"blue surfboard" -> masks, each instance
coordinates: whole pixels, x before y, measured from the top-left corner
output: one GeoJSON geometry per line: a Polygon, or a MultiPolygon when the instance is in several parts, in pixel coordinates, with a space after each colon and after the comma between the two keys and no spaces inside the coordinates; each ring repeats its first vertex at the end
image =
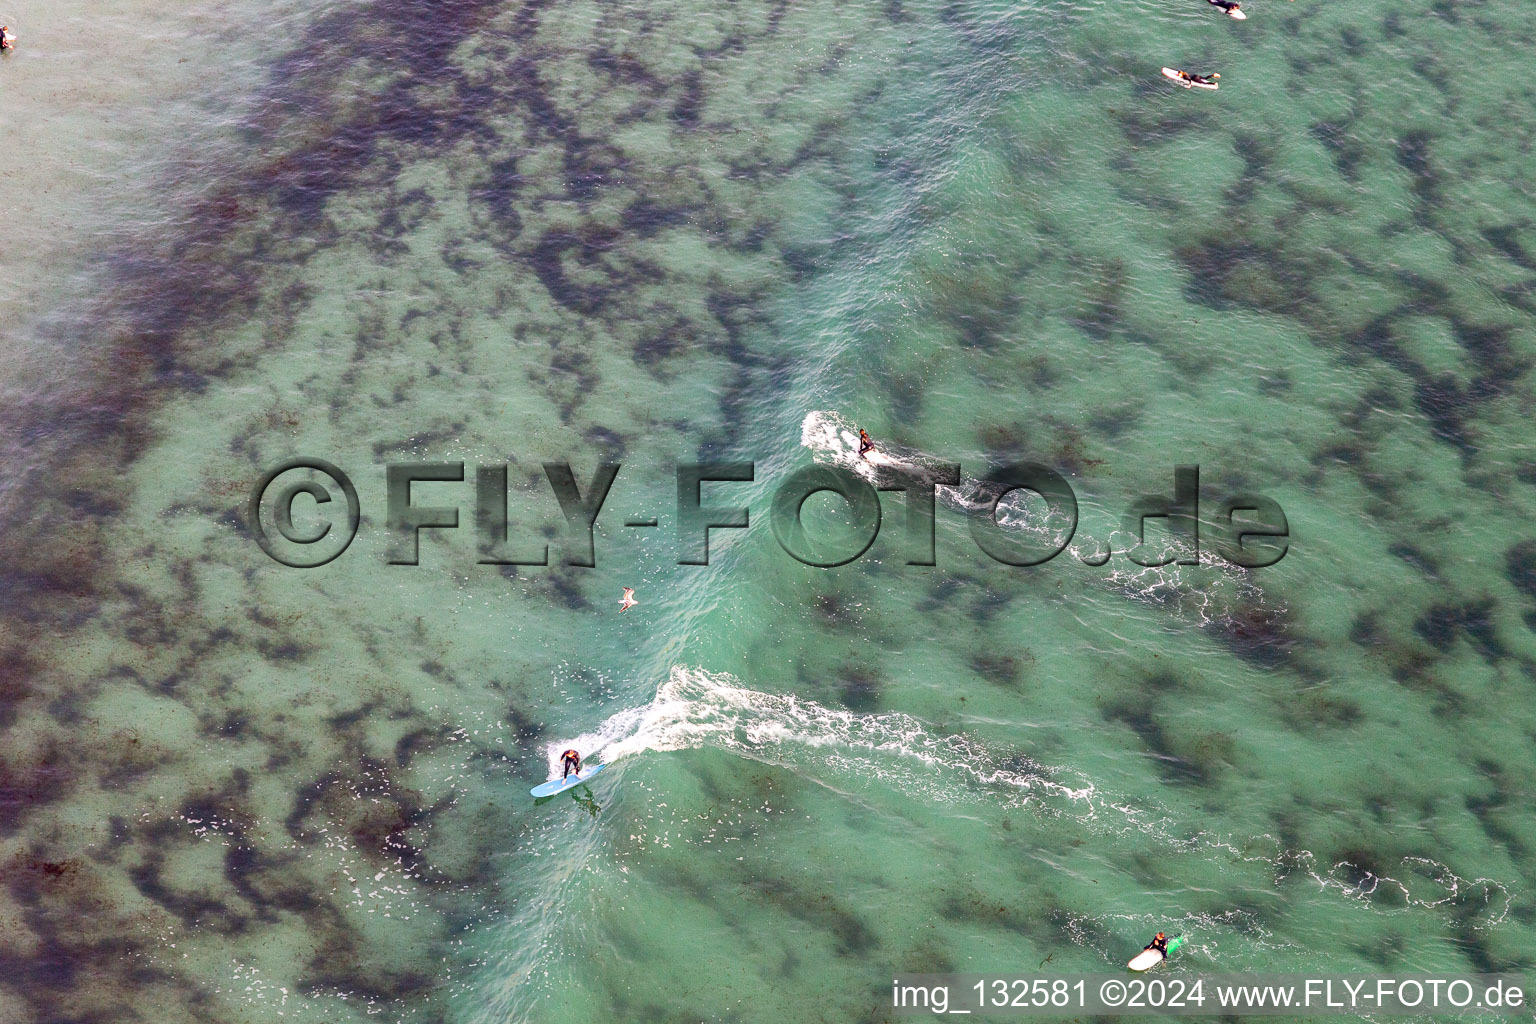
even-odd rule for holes
{"type": "Polygon", "coordinates": [[[548,781],[530,790],[532,796],[539,797],[546,797],[555,795],[588,780],[593,776],[603,770],[606,765],[600,764],[571,775],[563,779],[556,779],[548,781]]]}

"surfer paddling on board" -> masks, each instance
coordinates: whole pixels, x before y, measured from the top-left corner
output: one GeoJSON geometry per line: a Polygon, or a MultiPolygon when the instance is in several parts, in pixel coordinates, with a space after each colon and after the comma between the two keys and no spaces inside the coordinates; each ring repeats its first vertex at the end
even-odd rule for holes
{"type": "Polygon", "coordinates": [[[1215,84],[1215,80],[1220,78],[1220,74],[1203,75],[1180,71],[1178,73],[1181,78],[1187,81],[1197,84],[1215,84]]]}
{"type": "Polygon", "coordinates": [[[862,429],[859,432],[860,438],[858,452],[859,458],[866,458],[868,453],[876,448],[868,433],[862,429]]]}
{"type": "Polygon", "coordinates": [[[562,753],[562,762],[564,770],[562,776],[562,780],[566,779],[574,770],[579,776],[580,772],[581,759],[579,753],[573,749],[569,749],[562,753]]]}
{"type": "Polygon", "coordinates": [[[1240,3],[1235,0],[1207,0],[1208,3],[1219,8],[1229,15],[1240,20],[1247,16],[1241,12],[1240,3]]]}

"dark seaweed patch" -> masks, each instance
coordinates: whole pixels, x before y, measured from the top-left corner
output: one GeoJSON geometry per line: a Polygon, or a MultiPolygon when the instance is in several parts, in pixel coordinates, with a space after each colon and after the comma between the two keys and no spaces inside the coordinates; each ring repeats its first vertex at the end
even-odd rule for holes
{"type": "Polygon", "coordinates": [[[1115,259],[1103,267],[1085,291],[1084,299],[1073,315],[1068,318],[1072,325],[1099,340],[1108,338],[1122,319],[1121,309],[1128,280],[1124,262],[1115,259]]]}
{"type": "Polygon", "coordinates": [[[632,358],[637,364],[646,368],[654,375],[661,376],[660,367],[667,359],[685,350],[687,343],[686,325],[681,321],[652,331],[635,343],[632,349],[632,358]]]}
{"type": "MultiPolygon", "coordinates": [[[[471,200],[483,206],[488,210],[499,226],[498,243],[503,246],[516,239],[522,232],[523,223],[517,207],[524,179],[519,170],[516,156],[490,163],[487,169],[489,180],[486,186],[469,191],[471,200]]],[[[479,265],[460,257],[463,262],[469,263],[471,267],[479,265]]]]}
{"type": "Polygon", "coordinates": [[[1454,376],[1447,372],[1430,379],[1421,381],[1415,386],[1415,405],[1429,419],[1433,435],[1468,452],[1476,449],[1465,420],[1465,412],[1473,406],[1454,376]]]}
{"type": "Polygon", "coordinates": [[[37,668],[20,648],[13,648],[0,655],[0,730],[14,724],[20,706],[33,692],[30,680],[37,668]]]}
{"type": "Polygon", "coordinates": [[[1441,206],[1443,188],[1431,160],[1431,136],[1426,132],[1412,129],[1399,139],[1396,150],[1396,158],[1399,164],[1409,171],[1414,179],[1413,190],[1421,205],[1421,209],[1418,215],[1421,220],[1427,217],[1427,211],[1441,206]]]}
{"type": "Polygon", "coordinates": [[[1348,465],[1358,465],[1364,462],[1366,451],[1364,443],[1357,438],[1330,443],[1311,458],[1314,465],[1321,465],[1332,462],[1348,465]]]}
{"type": "Polygon", "coordinates": [[[1111,439],[1118,439],[1137,426],[1142,419],[1143,411],[1139,406],[1127,402],[1095,410],[1089,419],[1089,427],[1111,439]]]}
{"type": "Polygon", "coordinates": [[[1513,857],[1522,858],[1530,853],[1530,844],[1517,828],[1501,819],[1502,812],[1510,805],[1512,794],[1502,769],[1495,763],[1485,760],[1479,760],[1476,766],[1479,772],[1491,781],[1490,790],[1487,795],[1467,794],[1464,803],[1478,820],[1483,830],[1494,842],[1507,848],[1513,857]]]}
{"type": "Polygon", "coordinates": [[[76,776],[68,761],[55,746],[49,745],[35,758],[24,755],[0,756],[0,835],[10,835],[28,814],[37,807],[62,798],[73,788],[76,776]]]}
{"type": "Polygon", "coordinates": [[[394,759],[397,766],[403,769],[408,767],[417,753],[428,753],[436,749],[452,735],[452,730],[446,726],[439,726],[435,728],[419,728],[404,734],[397,740],[394,750],[394,759]]]}
{"type": "Polygon", "coordinates": [[[1536,261],[1519,240],[1517,230],[1512,224],[1482,229],[1481,234],[1494,248],[1521,267],[1531,271],[1536,271],[1536,261]]]}
{"type": "Polygon", "coordinates": [[[1355,181],[1359,174],[1359,161],[1366,159],[1366,150],[1350,133],[1349,124],[1340,124],[1333,121],[1316,121],[1309,130],[1310,134],[1329,151],[1340,177],[1347,181],[1355,181]]]}
{"type": "Polygon", "coordinates": [[[1013,590],[997,587],[983,587],[973,593],[973,599],[967,609],[967,614],[973,621],[983,625],[988,624],[1004,611],[1017,595],[1013,590]]]}
{"type": "Polygon", "coordinates": [[[970,581],[957,574],[945,574],[928,577],[926,593],[916,604],[916,610],[926,615],[946,609],[956,599],[961,588],[970,581]]]}
{"type": "Polygon", "coordinates": [[[1154,755],[1157,768],[1168,782],[1180,784],[1207,785],[1212,781],[1203,766],[1186,760],[1175,752],[1173,744],[1155,713],[1140,704],[1123,703],[1103,708],[1102,713],[1107,720],[1127,725],[1154,755]]]}
{"type": "Polygon", "coordinates": [[[1505,574],[1515,589],[1528,598],[1536,601],[1536,540],[1523,540],[1507,549],[1505,557],[1505,574]]]}
{"type": "Polygon", "coordinates": [[[221,901],[198,892],[178,892],[162,881],[163,857],[156,851],[144,863],[129,869],[128,876],[141,895],[157,904],[178,918],[189,928],[205,927],[224,934],[239,934],[245,930],[248,921],[221,901]]]}
{"type": "Polygon", "coordinates": [[[293,640],[286,640],[279,642],[273,642],[262,639],[256,642],[256,647],[263,657],[270,661],[277,662],[301,662],[311,650],[293,640]]]}
{"type": "Polygon", "coordinates": [[[1492,617],[1493,602],[1491,598],[1458,604],[1442,603],[1432,605],[1415,621],[1414,632],[1441,653],[1449,652],[1458,632],[1464,633],[1472,647],[1487,661],[1494,662],[1508,656],[1508,651],[1498,636],[1492,617]]]}
{"type": "Polygon", "coordinates": [[[1215,623],[1216,633],[1233,652],[1246,661],[1264,668],[1275,668],[1287,664],[1292,658],[1294,646],[1289,637],[1289,619],[1283,610],[1266,607],[1260,604],[1243,604],[1215,623]]]}
{"type": "Polygon", "coordinates": [[[862,713],[873,711],[878,707],[883,686],[878,677],[869,669],[852,665],[843,667],[839,679],[839,693],[844,704],[851,710],[862,713]]]}
{"type": "Polygon", "coordinates": [[[1381,612],[1373,609],[1359,614],[1352,622],[1349,634],[1351,641],[1361,646],[1369,648],[1383,648],[1388,641],[1388,636],[1381,623],[1381,612]]]}
{"type": "Polygon", "coordinates": [[[671,119],[684,129],[690,130],[697,127],[703,102],[702,72],[696,68],[685,73],[681,78],[681,95],[670,112],[671,119]]]}
{"type": "Polygon", "coordinates": [[[837,954],[844,956],[858,956],[865,955],[880,945],[877,935],[855,915],[838,904],[832,896],[825,894],[815,897],[792,890],[787,883],[774,879],[766,878],[746,883],[767,901],[779,906],[788,913],[834,938],[837,954]]]}
{"type": "Polygon", "coordinates": [[[1453,606],[1441,604],[1430,607],[1415,623],[1415,632],[1435,649],[1442,652],[1448,651],[1454,642],[1456,631],[1456,610],[1453,606]]]}
{"type": "Polygon", "coordinates": [[[590,603],[582,592],[578,579],[571,574],[562,572],[550,575],[549,580],[550,590],[560,603],[569,610],[578,611],[592,607],[590,603]]]}
{"type": "Polygon", "coordinates": [[[568,195],[579,202],[589,201],[597,197],[603,188],[622,183],[629,160],[616,148],[577,137],[567,144],[564,161],[565,188],[568,195]]]}
{"type": "Polygon", "coordinates": [[[1456,3],[1451,0],[1434,0],[1430,8],[1433,15],[1451,24],[1459,24],[1461,17],[1456,3]]]}
{"type": "Polygon", "coordinates": [[[1028,934],[1028,924],[1023,915],[998,896],[969,888],[961,892],[947,894],[940,904],[940,913],[948,920],[974,926],[1006,929],[1028,934]]]}
{"type": "Polygon", "coordinates": [[[506,714],[507,721],[512,727],[520,745],[526,746],[544,734],[545,728],[543,724],[532,720],[516,707],[510,707],[506,714]]]}
{"type": "Polygon", "coordinates": [[[1140,107],[1117,111],[1115,115],[1128,141],[1134,146],[1150,146],[1163,144],[1176,140],[1181,133],[1209,128],[1212,124],[1210,116],[1204,112],[1192,111],[1181,113],[1168,113],[1165,108],[1149,113],[1140,107]]]}
{"type": "Polygon", "coordinates": [[[1303,316],[1312,299],[1306,283],[1312,275],[1306,267],[1291,264],[1280,252],[1262,248],[1248,241],[1212,238],[1179,248],[1176,255],[1192,275],[1186,289],[1191,301],[1217,309],[1240,305],[1290,316],[1303,316]]]}
{"type": "Polygon", "coordinates": [[[1335,695],[1325,690],[1314,688],[1298,694],[1287,706],[1287,716],[1293,725],[1315,728],[1348,728],[1357,725],[1364,717],[1364,710],[1359,703],[1349,698],[1335,695]]]}
{"type": "Polygon", "coordinates": [[[1469,384],[1469,391],[1475,399],[1489,399],[1502,393],[1529,368],[1530,360],[1514,357],[1509,342],[1510,329],[1504,326],[1469,323],[1459,317],[1452,317],[1453,333],[1459,345],[1485,371],[1469,384]]]}
{"type": "Polygon", "coordinates": [[[993,684],[1009,687],[1013,687],[1017,685],[1025,663],[1033,663],[1033,658],[1026,649],[1020,657],[998,653],[982,653],[971,656],[970,667],[974,672],[993,684]]]}
{"type": "Polygon", "coordinates": [[[584,431],[583,438],[590,447],[595,448],[604,462],[613,463],[620,461],[625,456],[626,444],[622,437],[615,431],[603,426],[595,425],[584,431]]]}
{"type": "Polygon", "coordinates": [[[1413,544],[1406,542],[1395,542],[1388,547],[1389,553],[1401,559],[1407,564],[1429,577],[1438,578],[1440,574],[1437,562],[1434,557],[1413,544]]]}
{"type": "Polygon", "coordinates": [[[587,61],[590,67],[603,72],[616,82],[641,88],[655,96],[665,92],[668,87],[666,82],[651,72],[644,62],[627,53],[616,53],[605,47],[596,47],[588,56],[587,61]]]}
{"type": "MultiPolygon", "coordinates": [[[[76,982],[77,953],[50,938],[40,943],[40,947],[25,957],[9,956],[0,948],[0,975],[23,989],[43,989],[58,992],[73,988],[76,982]]],[[[29,993],[33,1002],[43,1002],[37,995],[29,993]]]]}
{"type": "Polygon", "coordinates": [[[640,238],[651,238],[662,231],[688,223],[690,212],[687,208],[664,205],[647,196],[642,196],[626,207],[621,216],[621,221],[625,231],[640,238]]]}
{"type": "Polygon", "coordinates": [[[615,247],[620,237],[615,229],[594,227],[580,233],[565,229],[553,229],[545,233],[527,257],[529,263],[552,298],[564,306],[578,313],[593,315],[599,312],[612,290],[612,286],[599,284],[577,285],[571,279],[565,263],[567,253],[573,254],[576,266],[584,270],[600,270],[606,278],[613,274],[602,262],[604,256],[615,247]]]}
{"type": "Polygon", "coordinates": [[[1022,460],[1028,449],[1028,439],[1023,427],[1017,424],[1008,424],[989,422],[979,431],[978,440],[989,464],[1002,465],[1022,460]]]}
{"type": "Polygon", "coordinates": [[[1493,603],[1492,599],[1485,600],[1464,606],[1461,617],[1461,626],[1473,647],[1483,658],[1491,663],[1508,656],[1509,652],[1498,636],[1492,615],[1493,603]]]}
{"type": "Polygon", "coordinates": [[[1401,369],[1413,375],[1422,375],[1422,369],[1406,355],[1392,329],[1392,319],[1389,315],[1373,319],[1345,339],[1350,347],[1401,369]]]}

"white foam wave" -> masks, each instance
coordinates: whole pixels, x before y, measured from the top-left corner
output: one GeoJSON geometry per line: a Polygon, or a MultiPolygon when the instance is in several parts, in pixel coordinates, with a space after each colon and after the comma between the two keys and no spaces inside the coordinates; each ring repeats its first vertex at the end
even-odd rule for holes
{"type": "Polygon", "coordinates": [[[582,751],[586,760],[600,759],[610,762],[645,751],[660,752],[712,747],[794,770],[821,781],[843,785],[854,779],[872,779],[910,794],[946,800],[984,791],[994,800],[1000,791],[1015,804],[1049,801],[1056,809],[1074,808],[1078,813],[1091,814],[1098,803],[1092,783],[1067,784],[1063,772],[1018,755],[999,757],[969,735],[937,733],[915,717],[900,713],[860,714],[786,694],[765,693],[742,687],[730,676],[676,665],[649,705],[616,713],[590,734],[549,747],[553,774],[558,772],[559,753],[568,745],[582,751]]]}
{"type": "MultiPolygon", "coordinates": [[[[1065,563],[1081,563],[1108,588],[1134,600],[1168,608],[1205,626],[1227,621],[1239,605],[1263,605],[1264,593],[1252,580],[1252,573],[1202,551],[1199,566],[1182,566],[1176,563],[1146,568],[1114,556],[1101,569],[1095,565],[1106,553],[1101,543],[1080,537],[1063,552],[1065,563]]],[[[881,467],[893,468],[931,482],[940,479],[941,460],[917,450],[884,444],[867,459],[858,457],[858,430],[837,412],[812,410],[802,421],[802,446],[808,448],[816,461],[840,465],[875,484],[881,467]]],[[[997,505],[997,522],[1002,528],[1031,536],[1044,544],[1059,544],[1061,525],[1041,514],[1023,492],[1014,492],[997,505]]],[[[995,488],[982,479],[962,476],[958,486],[936,485],[937,500],[963,513],[988,512],[996,499],[995,488]]],[[[1107,537],[1108,550],[1122,554],[1136,545],[1138,539],[1117,528],[1107,537]]],[[[1188,558],[1192,552],[1175,541],[1173,554],[1178,558],[1188,558]]]]}

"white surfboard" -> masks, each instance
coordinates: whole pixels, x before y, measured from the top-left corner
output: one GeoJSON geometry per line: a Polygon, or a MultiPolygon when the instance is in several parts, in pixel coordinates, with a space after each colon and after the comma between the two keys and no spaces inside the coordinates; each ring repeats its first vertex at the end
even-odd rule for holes
{"type": "MultiPolygon", "coordinates": [[[[1130,970],[1139,972],[1148,970],[1165,960],[1165,955],[1156,949],[1149,948],[1144,950],[1128,962],[1127,966],[1130,970]]],[[[1184,941],[1182,936],[1176,936],[1168,941],[1168,949],[1170,954],[1175,951],[1184,941]]]]}
{"type": "Polygon", "coordinates": [[[1246,13],[1239,9],[1231,9],[1226,13],[1235,20],[1246,20],[1247,16],[1246,13]]]}
{"type": "Polygon", "coordinates": [[[1217,90],[1220,86],[1216,83],[1197,83],[1184,78],[1177,70],[1167,67],[1162,67],[1161,72],[1165,77],[1186,88],[1198,88],[1212,90],[1217,90]]]}

